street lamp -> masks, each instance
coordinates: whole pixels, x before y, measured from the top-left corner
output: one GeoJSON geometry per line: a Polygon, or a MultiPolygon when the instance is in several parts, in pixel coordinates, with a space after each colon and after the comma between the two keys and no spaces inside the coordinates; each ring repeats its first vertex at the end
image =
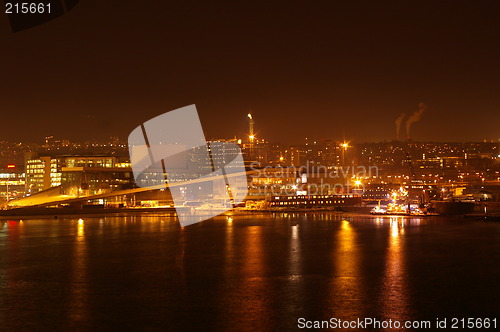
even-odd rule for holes
{"type": "Polygon", "coordinates": [[[350,147],[349,144],[350,143],[345,141],[340,145],[342,149],[342,164],[344,167],[345,163],[345,154],[346,150],[350,147]]]}
{"type": "Polygon", "coordinates": [[[8,177],[6,183],[6,204],[8,205],[10,197],[9,193],[9,189],[10,175],[9,170],[17,168],[15,167],[17,166],[13,164],[9,164],[7,165],[8,177]]]}

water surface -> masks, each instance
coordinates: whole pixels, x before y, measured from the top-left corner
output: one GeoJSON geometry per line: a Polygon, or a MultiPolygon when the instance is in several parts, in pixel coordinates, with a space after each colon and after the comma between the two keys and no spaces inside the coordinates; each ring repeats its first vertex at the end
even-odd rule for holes
{"type": "Polygon", "coordinates": [[[500,265],[500,223],[473,222],[457,218],[431,218],[379,217],[322,212],[318,213],[293,213],[222,216],[182,229],[170,214],[158,215],[153,214],[91,217],[61,217],[57,219],[29,219],[21,221],[0,221],[0,325],[2,330],[171,330],[273,331],[297,329],[297,319],[322,320],[331,318],[352,319],[368,317],[398,320],[434,320],[439,317],[500,317],[500,265]]]}

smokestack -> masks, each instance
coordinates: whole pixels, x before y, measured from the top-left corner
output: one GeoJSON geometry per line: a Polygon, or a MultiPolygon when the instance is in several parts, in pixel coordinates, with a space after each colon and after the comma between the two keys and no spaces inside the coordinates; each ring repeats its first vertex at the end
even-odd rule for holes
{"type": "Polygon", "coordinates": [[[395,121],[396,127],[396,140],[399,140],[399,136],[402,122],[406,116],[406,113],[402,113],[395,121]]]}
{"type": "Polygon", "coordinates": [[[425,103],[421,102],[419,104],[419,109],[410,116],[409,117],[406,122],[406,126],[407,138],[410,138],[410,131],[412,124],[419,121],[422,115],[427,108],[427,106],[425,103]]]}

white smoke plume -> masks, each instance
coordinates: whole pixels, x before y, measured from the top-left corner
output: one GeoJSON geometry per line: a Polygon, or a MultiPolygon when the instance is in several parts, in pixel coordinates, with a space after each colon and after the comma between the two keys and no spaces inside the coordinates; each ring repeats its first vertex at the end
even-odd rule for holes
{"type": "Polygon", "coordinates": [[[406,127],[407,137],[410,138],[410,131],[412,124],[419,121],[422,115],[425,111],[427,109],[427,105],[425,103],[421,102],[420,104],[419,102],[419,109],[411,115],[409,117],[406,122],[406,127]]]}
{"type": "Polygon", "coordinates": [[[396,140],[399,140],[400,131],[401,127],[401,125],[403,121],[406,116],[406,113],[402,113],[395,121],[396,127],[396,140]]]}

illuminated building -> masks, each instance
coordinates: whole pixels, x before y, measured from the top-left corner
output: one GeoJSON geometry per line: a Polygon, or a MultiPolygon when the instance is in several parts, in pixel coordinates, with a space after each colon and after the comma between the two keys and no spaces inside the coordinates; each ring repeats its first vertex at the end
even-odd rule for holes
{"type": "Polygon", "coordinates": [[[6,169],[0,173],[0,196],[7,201],[20,197],[24,195],[25,185],[25,173],[17,169],[6,169]]]}
{"type": "Polygon", "coordinates": [[[61,194],[75,197],[102,194],[114,191],[129,189],[134,187],[132,172],[131,167],[117,167],[113,163],[113,166],[98,167],[86,166],[69,166],[61,168],[62,178],[61,194]]]}
{"type": "Polygon", "coordinates": [[[25,161],[26,175],[26,189],[25,187],[26,194],[30,195],[50,188],[61,184],[61,164],[64,160],[60,158],[52,158],[49,156],[39,156],[41,157],[29,158],[25,161]]]}
{"type": "Polygon", "coordinates": [[[63,171],[80,170],[85,174],[85,171],[104,169],[117,168],[124,169],[119,167],[122,163],[117,161],[117,157],[113,156],[41,156],[30,153],[26,157],[25,166],[26,172],[26,179],[25,188],[26,194],[31,195],[50,188],[60,186],[62,182],[63,171]]]}

